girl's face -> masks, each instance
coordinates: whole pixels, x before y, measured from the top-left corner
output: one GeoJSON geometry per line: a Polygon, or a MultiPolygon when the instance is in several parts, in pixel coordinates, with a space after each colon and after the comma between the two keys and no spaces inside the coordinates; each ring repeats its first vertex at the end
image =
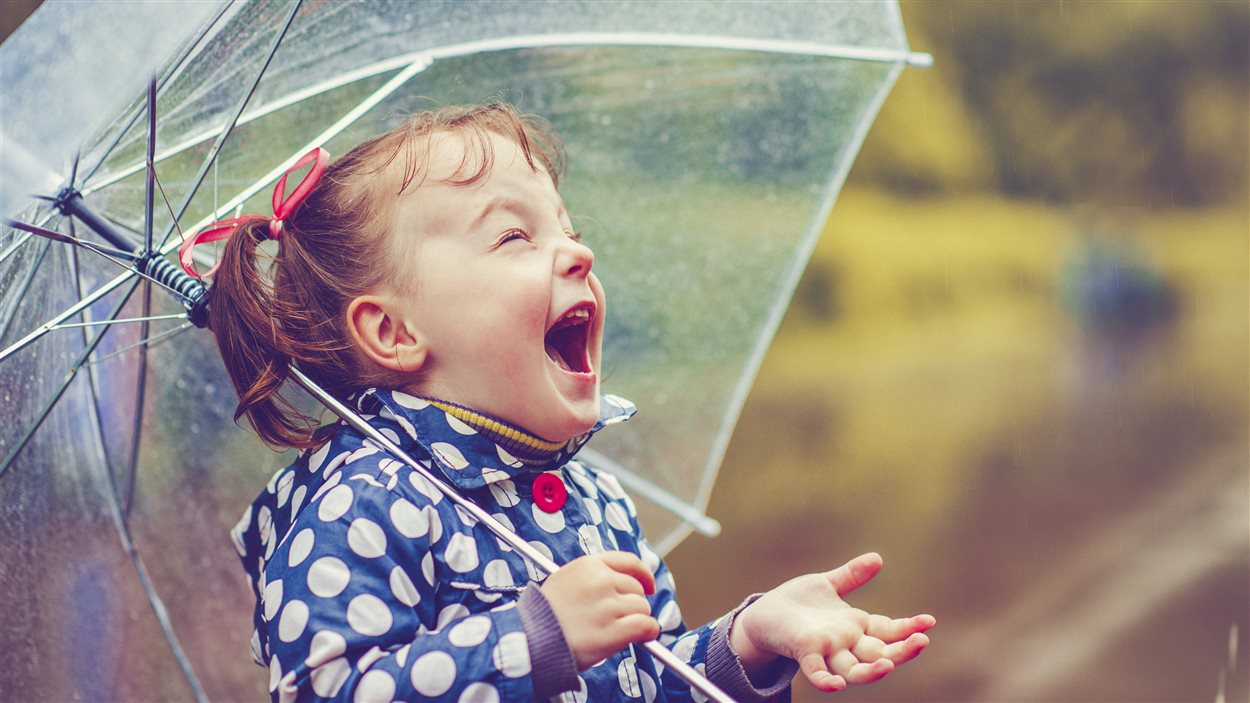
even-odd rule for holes
{"type": "Polygon", "coordinates": [[[400,268],[409,279],[397,288],[409,291],[397,307],[428,350],[421,383],[413,392],[463,405],[521,427],[547,440],[561,441],[586,432],[599,417],[599,373],[605,302],[603,290],[591,271],[594,253],[574,235],[566,208],[546,172],[533,170],[518,147],[508,139],[493,135],[494,163],[488,174],[476,183],[458,186],[444,182],[450,177],[473,172],[481,155],[466,150],[458,135],[435,135],[431,142],[427,178],[420,186],[401,196],[396,208],[395,235],[401,238],[397,250],[408,252],[408,265],[400,268]]]}

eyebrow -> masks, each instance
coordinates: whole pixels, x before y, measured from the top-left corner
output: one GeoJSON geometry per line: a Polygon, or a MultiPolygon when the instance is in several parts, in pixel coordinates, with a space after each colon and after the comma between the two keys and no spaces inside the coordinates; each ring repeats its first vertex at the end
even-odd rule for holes
{"type": "MultiPolygon", "coordinates": [[[[469,229],[475,229],[497,210],[508,211],[518,215],[523,214],[527,207],[525,203],[513,198],[501,197],[492,198],[478,215],[470,224],[469,229]]],[[[565,205],[561,199],[556,214],[558,218],[570,216],[565,205]]]]}

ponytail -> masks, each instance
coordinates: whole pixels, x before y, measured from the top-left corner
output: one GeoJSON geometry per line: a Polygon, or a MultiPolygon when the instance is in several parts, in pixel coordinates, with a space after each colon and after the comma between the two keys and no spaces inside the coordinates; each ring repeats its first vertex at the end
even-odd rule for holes
{"type": "Polygon", "coordinates": [[[317,421],[302,412],[281,393],[299,344],[278,321],[281,306],[269,277],[261,274],[262,256],[260,243],[269,238],[268,220],[258,217],[241,223],[227,241],[213,279],[209,310],[211,326],[239,399],[235,415],[236,422],[245,415],[262,440],[271,446],[305,448],[313,445],[317,421]]]}

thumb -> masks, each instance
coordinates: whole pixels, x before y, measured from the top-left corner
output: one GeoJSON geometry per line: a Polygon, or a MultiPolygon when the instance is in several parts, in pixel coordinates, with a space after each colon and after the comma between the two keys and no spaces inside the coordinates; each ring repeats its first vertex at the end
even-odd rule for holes
{"type": "Polygon", "coordinates": [[[883,561],[879,554],[874,552],[861,555],[849,561],[845,564],[824,574],[836,590],[839,596],[845,596],[862,586],[876,576],[883,566],[883,561]]]}

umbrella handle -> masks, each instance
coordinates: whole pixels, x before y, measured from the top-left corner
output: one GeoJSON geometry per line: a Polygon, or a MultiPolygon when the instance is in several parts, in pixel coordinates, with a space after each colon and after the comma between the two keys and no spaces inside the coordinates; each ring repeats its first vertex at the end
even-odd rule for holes
{"type": "MultiPolygon", "coordinates": [[[[289,370],[292,378],[314,397],[351,426],[423,476],[456,505],[464,509],[539,569],[549,575],[559,570],[560,566],[535,548],[472,501],[459,494],[457,490],[420,464],[387,437],[370,425],[350,408],[331,395],[293,365],[289,370]]],[[[716,703],[737,703],[734,699],[657,641],[652,640],[642,644],[647,652],[705,696],[716,703]]]]}

